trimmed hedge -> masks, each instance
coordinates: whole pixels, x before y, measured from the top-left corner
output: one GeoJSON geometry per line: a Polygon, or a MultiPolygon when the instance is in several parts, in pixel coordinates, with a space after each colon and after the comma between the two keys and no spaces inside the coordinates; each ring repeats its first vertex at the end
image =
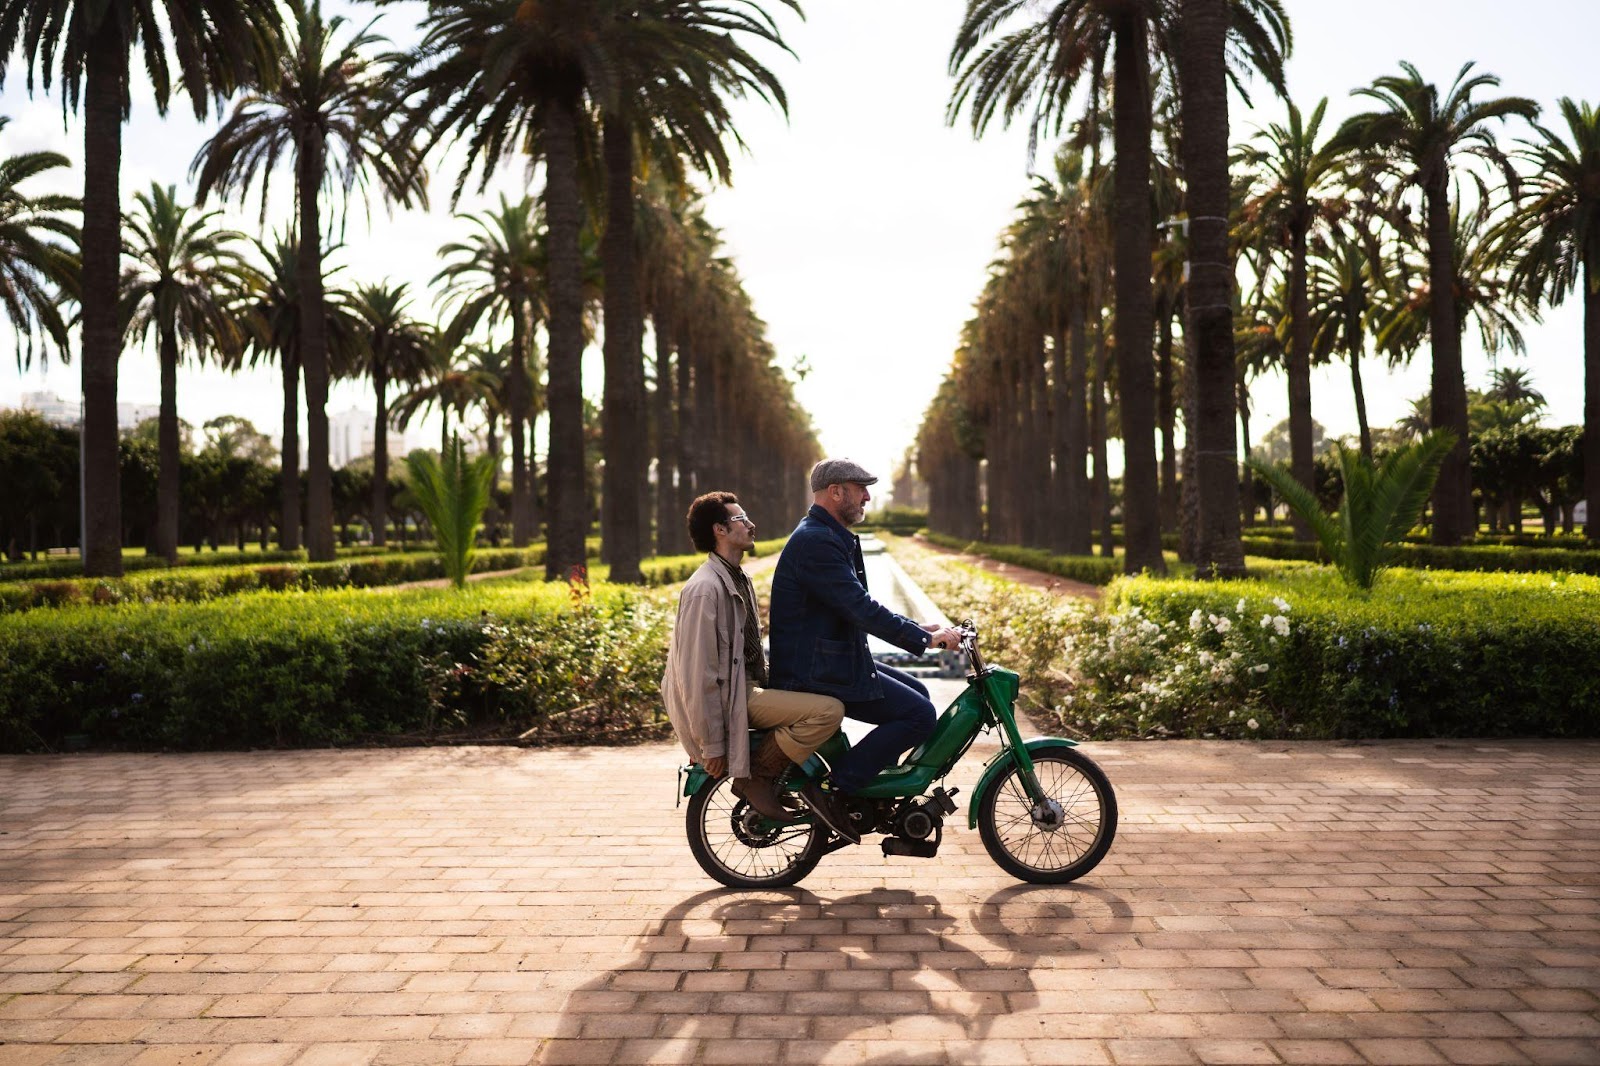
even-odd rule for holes
{"type": "MultiPolygon", "coordinates": [[[[1492,572],[1566,572],[1600,576],[1600,551],[1588,551],[1570,547],[1529,547],[1507,544],[1478,544],[1450,547],[1405,542],[1394,546],[1394,565],[1416,569],[1492,572]]],[[[1245,537],[1242,541],[1247,555],[1286,560],[1323,561],[1320,545],[1275,537],[1245,537]]]]}
{"type": "Polygon", "coordinates": [[[1080,684],[1072,706],[1062,708],[1064,719],[1091,730],[1144,735],[1244,735],[1310,737],[1600,735],[1600,580],[1584,576],[1389,571],[1369,596],[1350,590],[1326,570],[1302,570],[1267,581],[1198,582],[1141,578],[1118,581],[1108,591],[1105,611],[1085,625],[1067,653],[1080,684]]]}
{"type": "MultiPolygon", "coordinates": [[[[531,672],[535,677],[601,676],[611,667],[589,636],[613,628],[623,636],[606,644],[610,655],[653,661],[661,652],[669,596],[659,592],[603,585],[590,588],[508,579],[457,590],[257,592],[205,603],[80,607],[0,617],[0,750],[12,752],[78,746],[143,749],[200,749],[315,745],[484,724],[499,713],[484,689],[460,688],[497,632],[538,635],[522,645],[543,664],[531,672]],[[452,684],[473,697],[449,698],[452,684]]],[[[557,686],[524,700],[520,706],[558,709],[579,702],[574,691],[557,686]]],[[[651,684],[660,674],[647,668],[639,678],[651,684]]],[[[617,713],[639,711],[637,701],[617,713]]]]}
{"type": "Polygon", "coordinates": [[[930,543],[1063,577],[1072,580],[1099,586],[1107,585],[1122,574],[1123,565],[1120,557],[1054,555],[1046,550],[1010,545],[1001,545],[978,541],[967,541],[960,538],[929,531],[924,534],[930,543]]]}
{"type": "MultiPolygon", "coordinates": [[[[327,563],[287,562],[275,565],[173,568],[115,579],[40,580],[0,584],[0,614],[37,608],[73,605],[111,606],[124,603],[199,602],[256,590],[298,591],[380,587],[445,577],[439,557],[429,551],[373,555],[327,563]]],[[[543,566],[546,551],[542,545],[525,549],[480,550],[473,561],[474,574],[543,566]]],[[[648,584],[669,584],[685,580],[706,556],[694,555],[649,558],[640,565],[648,584]]],[[[756,556],[780,550],[785,538],[757,542],[756,556]]]]}

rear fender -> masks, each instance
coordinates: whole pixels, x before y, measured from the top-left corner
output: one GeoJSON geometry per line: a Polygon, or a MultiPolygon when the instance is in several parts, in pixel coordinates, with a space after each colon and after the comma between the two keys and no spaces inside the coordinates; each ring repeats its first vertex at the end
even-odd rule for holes
{"type": "MultiPolygon", "coordinates": [[[[975,829],[977,825],[979,803],[991,782],[1010,767],[1016,760],[1012,749],[1004,748],[988,762],[973,792],[969,807],[969,829],[975,829]]],[[[1064,738],[1044,737],[1026,741],[1024,746],[1031,756],[1052,749],[1078,747],[1078,742],[1064,738]]]]}

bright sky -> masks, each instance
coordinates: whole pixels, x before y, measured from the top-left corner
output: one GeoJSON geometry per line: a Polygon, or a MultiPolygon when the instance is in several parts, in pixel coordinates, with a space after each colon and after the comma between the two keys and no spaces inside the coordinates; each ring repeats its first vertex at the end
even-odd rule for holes
{"type": "MultiPolygon", "coordinates": [[[[789,121],[753,104],[738,113],[751,155],[737,163],[734,188],[716,191],[709,205],[786,366],[805,356],[812,372],[797,388],[830,453],[853,455],[886,478],[907,446],[943,374],[1013,207],[1029,188],[1024,134],[995,130],[981,143],[942,122],[950,83],[944,66],[963,0],[808,0],[806,23],[785,17],[783,29],[798,58],[771,56],[791,98],[789,121]]],[[[1286,0],[1297,42],[1289,73],[1290,90],[1306,112],[1324,95],[1330,97],[1328,131],[1364,105],[1348,91],[1411,60],[1443,89],[1468,59],[1503,78],[1501,92],[1535,98],[1553,123],[1557,98],[1591,92],[1592,45],[1600,31],[1600,6],[1588,0],[1343,0],[1286,0]]],[[[437,269],[437,247],[464,234],[446,203],[453,171],[436,175],[434,209],[389,217],[376,207],[370,229],[359,209],[352,213],[341,260],[351,281],[406,280],[420,293],[437,269]]],[[[156,181],[188,188],[187,167],[209,131],[182,104],[162,121],[145,93],[138,99],[124,138],[123,200],[156,181]]],[[[1549,420],[1558,425],[1582,421],[1581,312],[1573,300],[1525,329],[1529,356],[1501,355],[1501,365],[1526,365],[1550,402],[1549,420]]],[[[204,368],[179,374],[179,413],[194,425],[221,414],[240,414],[275,436],[281,421],[280,391],[274,370],[228,376],[204,368]]],[[[57,97],[27,97],[18,65],[0,93],[0,112],[13,118],[0,141],[0,154],[49,148],[81,161],[81,127],[74,116],[64,126],[57,97]]],[[[1408,369],[1386,375],[1375,362],[1364,366],[1372,422],[1390,425],[1429,384],[1425,353],[1408,369]]],[[[22,392],[41,390],[77,397],[77,364],[17,373],[9,336],[0,336],[0,406],[14,406],[22,392]]],[[[1354,432],[1356,418],[1343,363],[1313,373],[1314,416],[1335,435],[1354,432]]],[[[153,405],[159,397],[154,353],[129,351],[120,370],[121,399],[153,405]]],[[[1253,390],[1255,436],[1288,413],[1282,379],[1266,376],[1253,390]]],[[[399,45],[414,41],[421,3],[387,7],[378,28],[399,45]]],[[[1259,85],[1256,115],[1234,107],[1234,140],[1283,114],[1259,85]]],[[[527,179],[518,166],[498,176],[489,198],[464,200],[460,211],[479,210],[500,190],[519,195],[527,179]]],[[[352,382],[335,388],[329,411],[371,406],[370,388],[352,382]]],[[[1468,385],[1486,385],[1490,365],[1471,331],[1466,340],[1468,385]]],[[[287,171],[268,222],[273,230],[289,219],[287,171]]],[[[254,198],[231,222],[252,235],[259,232],[254,198]]],[[[364,24],[371,10],[344,0],[324,0],[364,24]]],[[[586,363],[585,392],[601,393],[599,359],[586,363]]],[[[412,431],[418,443],[436,438],[426,421],[412,431]]],[[[1506,141],[1529,132],[1519,121],[1506,130],[1506,141]]],[[[82,194],[76,168],[62,188],[82,194]]]]}

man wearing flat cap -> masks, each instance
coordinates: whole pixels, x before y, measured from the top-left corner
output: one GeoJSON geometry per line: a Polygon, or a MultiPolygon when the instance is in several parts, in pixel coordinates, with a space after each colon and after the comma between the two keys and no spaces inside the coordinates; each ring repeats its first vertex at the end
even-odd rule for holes
{"type": "Polygon", "coordinates": [[[811,472],[812,506],[788,539],[774,571],[770,608],[771,682],[774,687],[831,695],[843,702],[846,716],[877,726],[841,759],[821,787],[812,786],[801,793],[829,826],[849,840],[860,842],[843,799],[932,733],[937,717],[925,686],[913,676],[873,661],[867,644],[868,633],[916,655],[934,647],[954,650],[959,644],[959,633],[937,625],[921,625],[882,606],[869,596],[859,538],[848,529],[863,520],[870,487],[879,480],[852,459],[834,458],[818,462],[811,472]]]}

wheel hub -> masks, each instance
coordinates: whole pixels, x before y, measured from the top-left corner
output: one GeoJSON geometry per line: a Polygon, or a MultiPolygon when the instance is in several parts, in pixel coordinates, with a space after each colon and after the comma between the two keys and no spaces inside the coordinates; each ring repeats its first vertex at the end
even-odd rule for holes
{"type": "Polygon", "coordinates": [[[1034,805],[1030,812],[1033,823],[1036,828],[1048,832],[1058,831],[1065,823],[1065,815],[1064,810],[1060,803],[1054,799],[1047,798],[1034,805]]]}

